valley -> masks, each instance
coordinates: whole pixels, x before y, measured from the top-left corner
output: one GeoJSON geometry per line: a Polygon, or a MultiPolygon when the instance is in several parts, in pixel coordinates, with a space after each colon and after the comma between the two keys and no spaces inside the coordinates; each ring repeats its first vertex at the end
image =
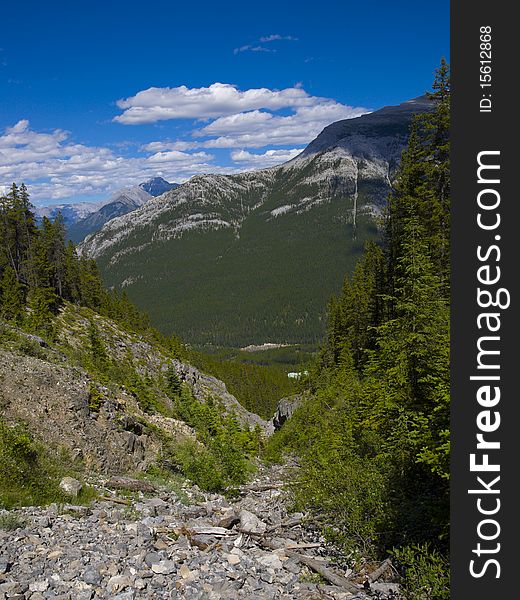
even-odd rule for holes
{"type": "Polygon", "coordinates": [[[26,186],[13,184],[0,202],[0,600],[70,600],[170,598],[230,599],[445,600],[449,599],[449,283],[450,279],[449,66],[442,60],[430,95],[328,126],[299,156],[277,167],[229,175],[198,175],[159,194],[154,180],[127,191],[83,218],[101,225],[77,246],[69,242],[64,221],[35,216],[26,186]]]}

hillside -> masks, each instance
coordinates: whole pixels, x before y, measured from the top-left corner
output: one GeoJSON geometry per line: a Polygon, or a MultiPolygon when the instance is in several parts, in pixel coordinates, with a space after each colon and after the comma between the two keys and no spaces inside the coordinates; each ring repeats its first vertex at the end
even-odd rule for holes
{"type": "Polygon", "coordinates": [[[331,294],[339,291],[345,272],[350,272],[366,241],[378,237],[377,216],[385,204],[408,135],[412,114],[429,110],[430,103],[424,97],[354,119],[337,122],[326,128],[298,158],[278,167],[230,176],[216,175],[198,176],[127,215],[111,221],[81,245],[81,253],[97,260],[106,284],[126,290],[131,298],[149,313],[153,323],[164,332],[176,332],[189,342],[241,346],[253,343],[276,342],[317,342],[324,333],[324,311],[331,294]]]}

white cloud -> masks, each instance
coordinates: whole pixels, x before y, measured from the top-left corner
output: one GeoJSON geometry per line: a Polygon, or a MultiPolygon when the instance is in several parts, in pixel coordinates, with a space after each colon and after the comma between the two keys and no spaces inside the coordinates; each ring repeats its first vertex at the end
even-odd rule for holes
{"type": "Polygon", "coordinates": [[[286,116],[282,116],[262,111],[253,111],[219,118],[194,133],[196,137],[208,136],[212,138],[201,143],[201,147],[210,148],[236,148],[308,144],[328,125],[335,121],[357,117],[367,112],[366,109],[347,106],[328,99],[328,101],[313,106],[297,108],[293,114],[286,116]]]}
{"type": "Polygon", "coordinates": [[[176,150],[170,150],[168,151],[158,152],[146,159],[149,162],[163,163],[164,162],[168,163],[171,162],[178,164],[191,164],[195,161],[208,161],[213,160],[213,156],[203,152],[190,154],[176,150]]]}
{"type": "Polygon", "coordinates": [[[159,151],[145,157],[129,158],[117,155],[111,149],[73,143],[66,132],[57,129],[49,133],[31,130],[28,120],[21,120],[0,135],[0,187],[9,185],[13,182],[24,182],[29,186],[32,197],[36,200],[57,200],[79,196],[104,194],[127,185],[132,185],[159,174],[170,180],[181,182],[196,174],[227,170],[211,163],[213,156],[204,152],[188,153],[177,150],[159,151]]]}
{"type": "Polygon", "coordinates": [[[261,37],[259,38],[259,42],[266,43],[274,41],[298,41],[298,38],[289,35],[271,34],[270,35],[261,37]]]}
{"type": "Polygon", "coordinates": [[[257,45],[258,46],[250,45],[244,45],[233,50],[234,54],[238,54],[240,53],[249,51],[254,52],[276,52],[276,50],[257,45]]]}
{"type": "Polygon", "coordinates": [[[232,160],[240,164],[247,169],[256,169],[274,166],[295,158],[302,150],[302,148],[294,148],[292,149],[270,150],[260,154],[252,153],[245,150],[232,151],[231,156],[232,160]]]}
{"type": "Polygon", "coordinates": [[[259,109],[277,110],[305,106],[312,106],[324,100],[312,96],[299,87],[294,87],[281,90],[273,90],[266,88],[253,88],[241,92],[236,85],[217,83],[204,88],[190,88],[183,86],[172,88],[158,88],[154,87],[138,92],[135,96],[117,101],[117,106],[125,111],[120,115],[116,116],[114,120],[121,123],[134,125],[174,119],[200,119],[217,118],[236,113],[259,109]]]}
{"type": "Polygon", "coordinates": [[[141,151],[157,152],[161,151],[178,150],[183,151],[193,149],[198,146],[193,142],[179,140],[177,141],[172,141],[164,140],[162,141],[155,141],[141,146],[141,151]]]}
{"type": "Polygon", "coordinates": [[[127,124],[151,122],[155,120],[188,118],[201,119],[212,119],[210,123],[193,131],[191,136],[200,141],[180,140],[169,142],[151,142],[143,147],[147,151],[187,150],[198,148],[235,148],[296,145],[307,144],[328,125],[335,121],[356,117],[367,112],[364,108],[345,105],[328,98],[312,96],[305,91],[300,84],[279,91],[263,88],[240,91],[235,85],[216,83],[206,88],[189,89],[184,86],[176,88],[153,88],[140,92],[132,98],[118,103],[127,110],[115,119],[127,124]],[[282,109],[289,110],[291,114],[281,115],[276,112],[282,109]]]}

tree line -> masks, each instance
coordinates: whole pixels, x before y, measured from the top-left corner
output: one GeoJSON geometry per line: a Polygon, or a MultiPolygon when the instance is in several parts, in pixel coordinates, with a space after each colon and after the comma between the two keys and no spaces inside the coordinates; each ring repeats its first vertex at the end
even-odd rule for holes
{"type": "Polygon", "coordinates": [[[25,325],[37,331],[50,333],[52,319],[63,302],[67,301],[90,308],[136,329],[148,328],[148,317],[136,308],[129,300],[126,294],[105,289],[96,262],[78,255],[75,245],[67,239],[63,218],[60,214],[52,221],[45,216],[38,225],[27,188],[23,183],[19,186],[13,183],[8,193],[0,197],[0,316],[7,321],[20,325],[25,325]]]}

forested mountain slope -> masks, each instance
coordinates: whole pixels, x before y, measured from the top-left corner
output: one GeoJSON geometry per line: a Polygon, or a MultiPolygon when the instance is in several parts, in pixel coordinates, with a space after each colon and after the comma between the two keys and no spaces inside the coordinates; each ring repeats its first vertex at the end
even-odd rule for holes
{"type": "Polygon", "coordinates": [[[406,143],[413,113],[428,111],[432,104],[422,97],[395,107],[389,107],[368,115],[332,124],[298,157],[278,167],[235,175],[202,175],[155,199],[129,214],[111,221],[80,245],[82,254],[96,259],[107,284],[126,291],[135,302],[149,312],[153,323],[165,332],[175,331],[190,342],[244,345],[254,342],[315,342],[323,335],[325,307],[330,294],[339,290],[344,273],[351,270],[366,240],[378,237],[377,217],[385,205],[402,151],[406,143]]]}

